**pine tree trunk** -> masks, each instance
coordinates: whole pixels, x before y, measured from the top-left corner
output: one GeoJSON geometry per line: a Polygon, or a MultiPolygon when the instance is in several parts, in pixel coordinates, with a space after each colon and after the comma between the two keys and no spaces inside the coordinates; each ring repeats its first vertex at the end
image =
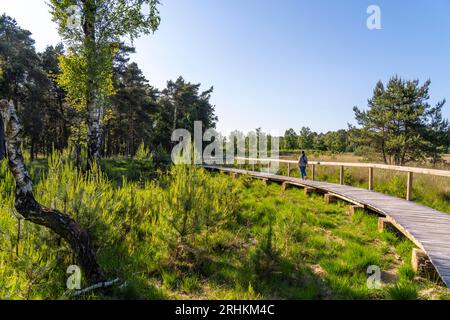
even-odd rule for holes
{"type": "Polygon", "coordinates": [[[15,107],[13,103],[9,103],[5,100],[0,100],[0,110],[3,121],[5,125],[6,151],[8,156],[10,169],[16,181],[15,204],[16,210],[22,215],[24,219],[31,222],[48,228],[67,241],[75,254],[76,260],[82,269],[86,278],[90,284],[96,284],[105,280],[96,259],[96,256],[88,233],[83,229],[68,215],[55,210],[43,207],[36,201],[32,192],[32,181],[25,166],[21,150],[21,134],[22,130],[18,118],[15,107]]]}
{"type": "Polygon", "coordinates": [[[34,161],[35,157],[35,145],[34,140],[31,140],[30,155],[30,160],[33,161],[34,161]]]}
{"type": "Polygon", "coordinates": [[[3,122],[0,118],[0,160],[3,160],[5,157],[5,144],[4,131],[4,127],[3,122]]]}

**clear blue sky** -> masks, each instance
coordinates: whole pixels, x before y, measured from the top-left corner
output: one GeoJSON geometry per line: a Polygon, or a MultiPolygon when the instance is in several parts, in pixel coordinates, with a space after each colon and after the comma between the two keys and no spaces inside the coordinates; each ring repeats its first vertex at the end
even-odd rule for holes
{"type": "MultiPolygon", "coordinates": [[[[132,58],[137,61],[152,85],[162,89],[168,79],[175,79],[180,75],[193,82],[201,82],[204,89],[215,86],[213,99],[219,118],[219,130],[226,131],[237,129],[246,130],[258,127],[282,133],[291,127],[297,130],[307,125],[318,132],[346,128],[348,122],[354,123],[352,109],[354,105],[365,106],[375,84],[380,79],[384,81],[395,74],[408,78],[432,79],[431,94],[433,103],[444,98],[450,99],[450,2],[446,0],[421,1],[401,0],[220,0],[162,0],[161,12],[162,24],[155,35],[139,39],[136,43],[139,52],[132,58]],[[367,30],[367,7],[372,4],[380,5],[382,15],[382,30],[367,30]]],[[[5,12],[16,18],[21,25],[33,32],[39,50],[59,40],[44,0],[1,0],[0,13],[5,12]]],[[[444,109],[445,117],[450,117],[449,106],[444,109]]]]}

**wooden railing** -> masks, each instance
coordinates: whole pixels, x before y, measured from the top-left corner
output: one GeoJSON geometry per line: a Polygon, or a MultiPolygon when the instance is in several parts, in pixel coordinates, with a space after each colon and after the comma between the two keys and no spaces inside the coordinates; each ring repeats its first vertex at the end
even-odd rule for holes
{"type": "MultiPolygon", "coordinates": [[[[311,161],[308,163],[311,167],[311,179],[315,181],[316,175],[316,166],[332,166],[340,168],[340,184],[344,184],[345,167],[368,168],[368,177],[369,181],[368,186],[369,191],[374,189],[374,169],[379,169],[403,172],[407,172],[407,182],[406,199],[411,202],[412,198],[413,174],[415,173],[435,176],[450,177],[450,170],[442,170],[423,168],[398,166],[381,164],[366,163],[336,162],[331,162],[311,161]]],[[[254,158],[250,158],[236,157],[235,160],[241,164],[251,164],[254,172],[255,165],[259,163],[268,165],[269,170],[273,162],[287,164],[288,168],[288,176],[290,176],[291,169],[291,165],[298,166],[298,161],[292,160],[285,160],[269,158],[262,159],[254,158]]]]}

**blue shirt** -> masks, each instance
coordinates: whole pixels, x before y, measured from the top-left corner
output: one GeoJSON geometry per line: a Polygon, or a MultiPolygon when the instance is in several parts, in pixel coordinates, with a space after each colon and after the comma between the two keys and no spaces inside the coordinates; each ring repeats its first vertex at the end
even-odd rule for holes
{"type": "Polygon", "coordinates": [[[300,167],[306,167],[308,163],[308,160],[306,156],[301,156],[299,159],[299,163],[300,167]]]}

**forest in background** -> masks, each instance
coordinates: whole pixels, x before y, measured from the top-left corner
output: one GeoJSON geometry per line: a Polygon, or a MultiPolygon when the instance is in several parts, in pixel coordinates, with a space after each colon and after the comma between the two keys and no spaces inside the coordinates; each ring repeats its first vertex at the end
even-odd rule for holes
{"type": "MultiPolygon", "coordinates": [[[[54,149],[61,151],[68,147],[74,150],[77,160],[86,147],[86,125],[83,121],[83,111],[68,101],[66,92],[59,82],[57,76],[61,74],[59,59],[66,53],[63,45],[50,46],[43,52],[37,54],[30,32],[19,27],[11,17],[4,15],[0,17],[0,57],[2,65],[2,77],[0,81],[0,96],[5,99],[13,100],[18,109],[24,132],[24,148],[29,149],[32,159],[39,155],[48,156],[54,149]]],[[[176,128],[184,128],[193,130],[193,119],[202,121],[206,128],[215,127],[217,119],[214,108],[210,101],[213,88],[203,91],[199,90],[201,85],[188,82],[183,77],[167,82],[166,88],[159,90],[151,86],[136,63],[129,63],[129,56],[135,49],[122,43],[114,55],[113,66],[113,83],[114,89],[102,120],[103,134],[101,149],[102,156],[107,157],[118,155],[129,157],[135,157],[141,143],[155,152],[169,152],[171,145],[171,133],[176,128]]]]}
{"type": "MultiPolygon", "coordinates": [[[[368,111],[362,111],[355,107],[355,118],[360,126],[323,133],[313,132],[309,127],[303,127],[298,131],[289,128],[280,139],[281,151],[298,151],[302,149],[338,153],[353,152],[357,155],[370,155],[372,159],[391,164],[403,164],[427,160],[434,165],[442,162],[441,154],[449,153],[450,135],[448,120],[442,117],[445,100],[432,107],[428,102],[430,95],[430,80],[420,86],[419,81],[407,81],[395,76],[384,86],[382,82],[376,84],[373,97],[368,100],[368,111]]],[[[173,147],[170,136],[175,129],[183,128],[193,132],[194,121],[201,121],[204,128],[215,128],[218,119],[215,113],[215,106],[210,103],[213,88],[201,92],[201,84],[192,83],[181,77],[169,81],[164,89],[156,89],[145,77],[137,64],[130,61],[130,55],[136,50],[132,47],[120,42],[112,60],[112,92],[107,102],[101,122],[102,137],[100,151],[102,157],[121,156],[131,158],[136,156],[140,147],[165,160],[173,147]]],[[[48,47],[43,52],[37,53],[30,32],[19,27],[13,18],[3,15],[0,19],[0,62],[2,66],[2,77],[0,81],[0,97],[13,100],[18,110],[24,130],[24,148],[28,149],[33,160],[38,155],[48,156],[54,150],[72,149],[78,164],[82,157],[86,158],[87,142],[87,129],[82,110],[68,97],[61,80],[61,58],[68,54],[63,44],[48,47]]]]}

